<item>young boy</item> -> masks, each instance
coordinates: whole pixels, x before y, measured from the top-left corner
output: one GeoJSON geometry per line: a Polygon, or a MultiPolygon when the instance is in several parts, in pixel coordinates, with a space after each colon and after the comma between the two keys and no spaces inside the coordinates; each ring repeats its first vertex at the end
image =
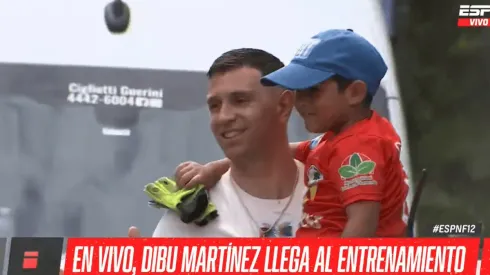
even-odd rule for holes
{"type": "MultiPolygon", "coordinates": [[[[323,134],[312,140],[290,145],[295,158],[305,163],[305,181],[309,187],[304,200],[304,211],[302,224],[295,236],[300,237],[400,237],[405,236],[408,209],[406,201],[409,186],[400,159],[400,139],[389,121],[383,118],[370,108],[370,104],[387,70],[386,64],[374,46],[351,30],[329,30],[316,35],[299,49],[289,65],[264,77],[261,84],[268,86],[277,85],[296,92],[296,108],[304,120],[307,131],[323,134]]],[[[226,160],[221,160],[202,166],[198,166],[187,163],[177,167],[177,179],[181,185],[194,184],[198,181],[211,187],[216,178],[229,168],[226,160]]]]}

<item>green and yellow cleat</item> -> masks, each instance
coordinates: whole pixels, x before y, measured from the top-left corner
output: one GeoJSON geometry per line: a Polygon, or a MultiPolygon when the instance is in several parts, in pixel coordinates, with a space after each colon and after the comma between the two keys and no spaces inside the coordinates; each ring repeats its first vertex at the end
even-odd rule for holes
{"type": "Polygon", "coordinates": [[[208,224],[211,221],[217,218],[218,216],[218,212],[215,205],[214,204],[210,202],[204,212],[195,222],[196,225],[200,226],[204,226],[208,224]]]}
{"type": "Polygon", "coordinates": [[[166,208],[178,213],[182,221],[185,223],[195,222],[198,226],[203,226],[215,219],[218,215],[216,207],[209,201],[207,192],[202,184],[191,189],[179,189],[176,183],[171,178],[163,177],[152,183],[148,184],[144,187],[144,192],[149,196],[151,200],[149,204],[154,207],[159,208],[166,208]]]}

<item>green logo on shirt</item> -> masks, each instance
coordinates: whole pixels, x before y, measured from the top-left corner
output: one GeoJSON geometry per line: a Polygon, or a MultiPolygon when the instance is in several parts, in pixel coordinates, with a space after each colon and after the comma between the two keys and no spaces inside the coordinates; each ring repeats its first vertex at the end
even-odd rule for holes
{"type": "Polygon", "coordinates": [[[376,163],[366,156],[362,154],[358,153],[354,153],[345,159],[342,164],[338,171],[342,179],[348,179],[353,178],[360,175],[368,175],[373,173],[375,169],[376,163]]]}

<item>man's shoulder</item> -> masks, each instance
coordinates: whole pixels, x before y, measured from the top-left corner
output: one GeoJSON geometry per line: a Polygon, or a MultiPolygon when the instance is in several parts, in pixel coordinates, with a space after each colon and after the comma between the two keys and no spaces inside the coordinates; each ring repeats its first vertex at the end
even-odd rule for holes
{"type": "Polygon", "coordinates": [[[295,163],[298,168],[301,172],[302,169],[303,171],[305,167],[304,163],[300,162],[302,161],[295,160],[295,163]]]}
{"type": "Polygon", "coordinates": [[[168,210],[162,210],[162,216],[157,225],[153,233],[152,237],[192,237],[191,235],[192,231],[188,224],[183,223],[180,218],[177,214],[168,210]]]}
{"type": "Polygon", "coordinates": [[[228,171],[223,174],[220,179],[215,186],[208,191],[210,195],[213,199],[215,198],[219,199],[233,191],[232,187],[231,189],[231,184],[230,169],[228,169],[228,171]]]}
{"type": "Polygon", "coordinates": [[[199,226],[193,223],[189,223],[187,224],[181,221],[180,217],[175,213],[171,211],[166,210],[164,214],[163,214],[154,231],[152,237],[158,238],[159,237],[185,237],[189,238],[198,237],[223,237],[218,220],[213,221],[205,226],[199,226]]]}

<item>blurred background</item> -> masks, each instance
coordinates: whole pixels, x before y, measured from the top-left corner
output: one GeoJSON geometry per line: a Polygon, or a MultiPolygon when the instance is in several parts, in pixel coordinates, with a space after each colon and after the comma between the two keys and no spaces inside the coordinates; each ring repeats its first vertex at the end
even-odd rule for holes
{"type": "Polygon", "coordinates": [[[490,226],[490,212],[487,195],[490,190],[490,171],[487,159],[490,155],[490,129],[489,125],[490,111],[487,107],[490,102],[490,28],[456,28],[459,5],[466,4],[490,5],[490,0],[472,1],[454,1],[400,0],[392,1],[382,0],[390,32],[397,68],[397,72],[406,118],[413,174],[426,167],[429,172],[428,184],[424,192],[418,212],[419,235],[430,235],[430,224],[439,223],[458,223],[482,221],[490,226]]]}
{"type": "MultiPolygon", "coordinates": [[[[429,177],[418,211],[418,234],[429,237],[433,224],[490,222],[490,212],[486,192],[490,192],[490,110],[486,109],[490,101],[490,28],[457,28],[459,4],[490,4],[490,1],[380,0],[307,1],[251,0],[239,5],[225,0],[193,1],[159,1],[127,0],[131,26],[124,23],[128,11],[115,9],[112,15],[106,15],[107,1],[91,0],[84,1],[50,0],[36,1],[27,6],[19,1],[0,0],[0,40],[4,41],[0,55],[0,174],[0,236],[124,236],[129,225],[137,225],[149,236],[162,213],[147,207],[142,185],[160,176],[171,174],[178,163],[189,159],[204,162],[220,158],[222,154],[209,131],[207,110],[204,104],[206,81],[204,73],[213,60],[226,50],[243,47],[255,47],[267,50],[285,61],[289,61],[299,44],[319,30],[331,28],[352,28],[372,41],[388,61],[391,69],[374,102],[374,108],[394,123],[407,144],[403,158],[415,182],[422,168],[428,169],[429,177]],[[84,87],[97,95],[96,90],[104,86],[130,87],[136,89],[154,89],[153,95],[131,104],[118,101],[91,103],[74,96],[84,87]],[[274,24],[275,33],[271,33],[267,24],[274,24]],[[108,16],[115,24],[107,25],[108,16]]],[[[289,131],[291,141],[311,138],[296,115],[292,117],[289,131]]]]}

